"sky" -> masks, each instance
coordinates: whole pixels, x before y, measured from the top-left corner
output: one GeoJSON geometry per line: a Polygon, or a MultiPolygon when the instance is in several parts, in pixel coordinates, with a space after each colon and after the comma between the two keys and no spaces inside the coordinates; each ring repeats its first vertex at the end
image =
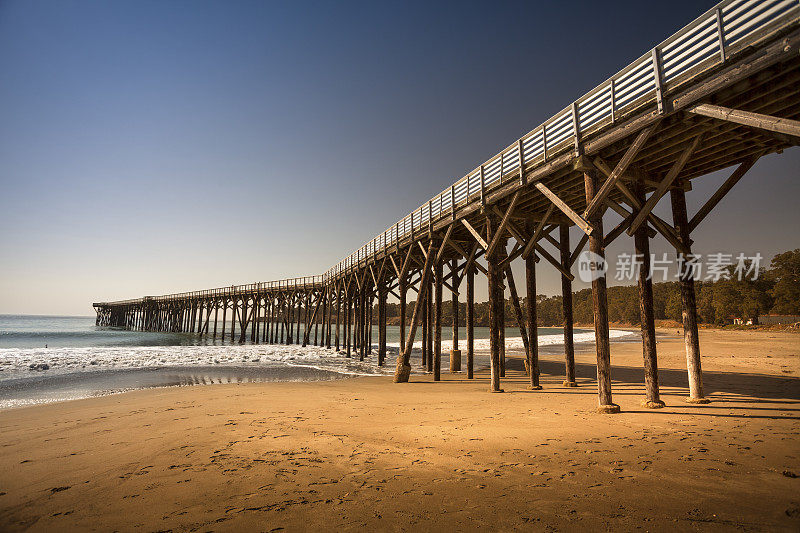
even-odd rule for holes
{"type": "MultiPolygon", "coordinates": [[[[547,2],[329,2],[0,0],[0,313],[91,315],[91,303],[322,273],[378,233],[695,18],[714,2],[675,1],[655,16],[636,2],[547,2]]],[[[696,232],[696,252],[729,251],[770,256],[798,246],[800,148],[762,158],[696,232]]],[[[732,170],[695,180],[687,201],[692,214],[732,170]]],[[[553,268],[539,267],[539,293],[554,294],[561,289],[558,275],[553,268]]],[[[631,239],[620,238],[608,254],[632,249],[631,239]]],[[[670,250],[659,236],[652,245],[655,252],[670,250]]],[[[669,220],[667,200],[655,211],[669,220]]]]}

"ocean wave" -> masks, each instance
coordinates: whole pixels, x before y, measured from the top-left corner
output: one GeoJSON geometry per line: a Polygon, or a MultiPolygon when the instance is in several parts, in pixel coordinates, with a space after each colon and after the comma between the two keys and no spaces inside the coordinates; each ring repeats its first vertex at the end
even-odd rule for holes
{"type": "Polygon", "coordinates": [[[86,347],[14,349],[0,349],[0,380],[43,372],[54,373],[79,372],[85,370],[144,368],[168,366],[266,366],[273,364],[308,366],[349,375],[380,375],[389,372],[385,367],[379,367],[373,362],[374,356],[362,362],[355,358],[348,358],[334,350],[314,346],[280,345],[229,345],[225,346],[190,346],[86,347]],[[47,369],[42,371],[43,365],[47,365],[47,369]]]}
{"type": "MultiPolygon", "coordinates": [[[[538,335],[538,346],[553,346],[563,344],[563,334],[538,335]]],[[[573,334],[573,343],[593,343],[595,340],[595,334],[593,330],[580,333],[573,334]]],[[[506,337],[505,342],[506,349],[524,349],[524,344],[520,335],[515,337],[506,337]]],[[[612,340],[616,339],[618,340],[627,337],[635,336],[635,334],[629,331],[613,329],[609,331],[609,336],[612,340]]],[[[474,339],[474,348],[477,350],[488,350],[490,347],[490,339],[486,338],[474,339]]],[[[414,349],[421,349],[421,340],[417,340],[414,344],[414,349]]],[[[399,343],[389,343],[388,345],[399,349],[399,343]]],[[[465,343],[464,338],[461,343],[465,343]]]]}
{"type": "MultiPolygon", "coordinates": [[[[111,369],[151,368],[169,366],[266,366],[273,365],[302,366],[354,376],[370,376],[391,374],[394,369],[394,360],[399,350],[399,343],[387,344],[387,358],[385,367],[377,367],[377,345],[373,345],[373,351],[362,362],[356,356],[349,358],[333,349],[313,346],[285,345],[203,345],[72,347],[52,348],[0,348],[0,380],[46,373],[53,374],[111,369]]],[[[540,335],[539,346],[551,346],[563,343],[563,335],[540,335]]],[[[521,337],[506,337],[506,349],[524,349],[521,337]]],[[[574,335],[576,343],[594,342],[594,332],[583,332],[574,335]]],[[[475,339],[475,351],[489,350],[489,339],[475,339]]],[[[619,339],[634,334],[621,330],[610,330],[611,339],[619,339]]],[[[418,359],[421,342],[417,341],[411,359],[418,359]]],[[[447,357],[447,350],[443,350],[443,365],[447,357]]]]}

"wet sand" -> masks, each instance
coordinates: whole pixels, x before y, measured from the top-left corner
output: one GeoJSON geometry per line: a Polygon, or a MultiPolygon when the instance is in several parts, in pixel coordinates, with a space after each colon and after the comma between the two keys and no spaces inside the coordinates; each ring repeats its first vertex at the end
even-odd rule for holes
{"type": "Polygon", "coordinates": [[[131,529],[190,531],[348,529],[413,530],[516,529],[771,530],[798,531],[800,523],[800,465],[800,334],[702,330],[701,341],[708,405],[686,404],[684,343],[671,329],[660,335],[659,356],[665,409],[650,412],[639,406],[642,395],[641,345],[632,342],[612,346],[614,399],[624,409],[620,415],[597,415],[592,351],[577,354],[578,389],[563,388],[563,364],[550,354],[543,359],[543,391],[528,391],[519,360],[509,360],[504,394],[489,394],[486,372],[467,382],[463,374],[443,374],[444,382],[434,384],[429,376],[412,376],[412,384],[393,385],[386,376],[311,383],[251,383],[147,390],[0,412],[0,530],[131,529]]]}

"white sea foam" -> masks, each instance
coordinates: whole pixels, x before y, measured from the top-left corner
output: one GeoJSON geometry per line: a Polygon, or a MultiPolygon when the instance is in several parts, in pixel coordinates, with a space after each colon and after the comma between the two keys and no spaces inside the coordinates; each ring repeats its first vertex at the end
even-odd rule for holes
{"type": "Polygon", "coordinates": [[[221,346],[158,346],[136,347],[84,347],[17,349],[0,349],[0,380],[32,375],[115,369],[148,368],[170,366],[225,366],[262,367],[279,364],[290,366],[309,366],[317,369],[352,375],[379,375],[390,372],[386,367],[381,368],[376,365],[374,355],[362,362],[355,358],[348,358],[332,350],[320,347],[289,345],[225,345],[221,346]],[[33,370],[30,365],[48,365],[48,370],[33,370]]]}
{"type": "MultiPolygon", "coordinates": [[[[312,346],[284,345],[222,345],[200,346],[68,347],[62,348],[0,349],[0,380],[35,375],[47,375],[86,371],[120,369],[148,368],[171,366],[222,366],[265,367],[273,365],[302,366],[349,375],[365,376],[391,374],[394,369],[394,362],[400,343],[390,343],[388,347],[387,359],[385,367],[377,367],[376,344],[372,354],[360,362],[357,357],[348,358],[332,349],[312,346]],[[38,365],[48,365],[48,370],[32,369],[38,365]]],[[[555,334],[539,336],[539,346],[549,346],[561,344],[564,337],[555,334]]],[[[506,342],[507,349],[523,349],[522,337],[507,337],[506,342]]],[[[594,332],[574,334],[575,343],[594,342],[594,332]]],[[[489,350],[489,339],[475,339],[475,351],[489,350]]],[[[618,339],[632,334],[628,331],[610,330],[611,339],[618,339]]],[[[418,358],[421,343],[418,339],[414,356],[418,358]]]]}
{"type": "MultiPolygon", "coordinates": [[[[553,346],[563,344],[563,334],[551,334],[549,335],[538,335],[538,346],[553,346]]],[[[589,343],[595,341],[595,335],[593,331],[589,331],[582,333],[577,333],[573,335],[573,342],[578,343],[589,343]]],[[[524,349],[524,344],[521,337],[506,337],[505,342],[506,349],[524,349]]],[[[490,346],[490,341],[488,338],[474,339],[474,346],[475,350],[489,350],[490,346]]],[[[619,339],[633,335],[630,331],[618,330],[610,330],[609,335],[611,339],[619,339]]],[[[421,343],[419,333],[414,344],[415,349],[421,349],[421,343]]],[[[389,347],[399,348],[399,343],[389,343],[389,347]]],[[[465,342],[463,338],[461,343],[465,342]]]]}

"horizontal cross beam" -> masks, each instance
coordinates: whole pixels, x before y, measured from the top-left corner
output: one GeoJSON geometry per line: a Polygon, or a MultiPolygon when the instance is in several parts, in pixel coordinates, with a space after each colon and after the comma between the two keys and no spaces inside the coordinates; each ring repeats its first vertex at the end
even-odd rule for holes
{"type": "Polygon", "coordinates": [[[729,108],[721,106],[709,104],[700,104],[687,110],[691,113],[755,128],[788,135],[795,137],[800,137],[800,121],[752,112],[729,108]]]}

